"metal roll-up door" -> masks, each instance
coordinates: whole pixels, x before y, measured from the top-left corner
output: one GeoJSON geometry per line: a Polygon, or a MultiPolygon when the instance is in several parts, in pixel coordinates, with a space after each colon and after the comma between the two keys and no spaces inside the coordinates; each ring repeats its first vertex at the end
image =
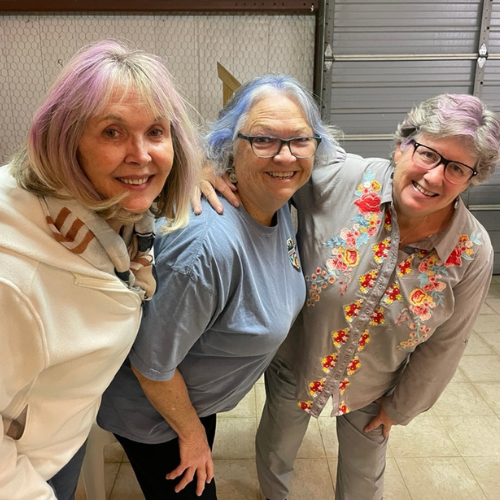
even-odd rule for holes
{"type": "MultiPolygon", "coordinates": [[[[481,57],[478,61],[478,68],[475,85],[477,95],[481,96],[495,112],[500,113],[500,1],[484,1],[483,10],[482,25],[478,34],[480,38],[480,51],[481,57]]],[[[466,196],[466,200],[472,213],[479,219],[489,232],[495,251],[495,257],[494,274],[500,274],[500,169],[498,165],[496,170],[487,184],[470,188],[466,196]]]]}
{"type": "MultiPolygon", "coordinates": [[[[342,145],[349,151],[368,157],[375,156],[388,157],[392,151],[392,135],[397,125],[412,106],[431,96],[441,93],[470,93],[482,98],[496,113],[500,112],[500,0],[453,1],[431,0],[426,2],[389,0],[384,1],[368,0],[353,2],[349,0],[329,0],[326,8],[327,14],[324,58],[323,115],[344,131],[345,137],[342,145]]],[[[500,167],[487,185],[470,188],[463,198],[489,232],[497,255],[494,273],[500,273],[500,167]]]]}

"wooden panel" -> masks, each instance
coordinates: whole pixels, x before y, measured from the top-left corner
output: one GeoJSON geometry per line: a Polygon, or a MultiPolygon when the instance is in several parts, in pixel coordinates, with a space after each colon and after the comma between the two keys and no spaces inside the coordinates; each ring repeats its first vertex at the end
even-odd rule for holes
{"type": "Polygon", "coordinates": [[[306,2],[297,0],[277,1],[262,0],[256,1],[212,0],[208,1],[190,0],[185,0],[181,2],[177,0],[43,0],[0,0],[0,12],[86,12],[90,11],[97,12],[152,12],[156,11],[185,12],[234,12],[257,11],[263,12],[315,14],[320,1],[316,0],[306,2]]]}

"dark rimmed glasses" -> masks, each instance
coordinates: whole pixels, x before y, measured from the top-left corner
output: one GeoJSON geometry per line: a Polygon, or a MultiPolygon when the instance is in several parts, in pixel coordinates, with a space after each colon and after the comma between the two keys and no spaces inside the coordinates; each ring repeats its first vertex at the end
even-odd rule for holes
{"type": "Polygon", "coordinates": [[[283,139],[271,136],[249,136],[238,132],[237,137],[249,141],[252,151],[257,157],[264,158],[272,158],[279,154],[284,144],[288,145],[291,155],[299,159],[304,159],[313,157],[322,139],[318,136],[312,137],[298,137],[287,139],[283,139]]]}
{"type": "Polygon", "coordinates": [[[427,170],[431,170],[441,164],[444,166],[444,178],[452,184],[463,184],[467,182],[473,177],[478,174],[478,171],[472,167],[456,161],[446,159],[439,153],[433,149],[412,139],[414,150],[412,156],[413,162],[419,167],[427,170]]]}

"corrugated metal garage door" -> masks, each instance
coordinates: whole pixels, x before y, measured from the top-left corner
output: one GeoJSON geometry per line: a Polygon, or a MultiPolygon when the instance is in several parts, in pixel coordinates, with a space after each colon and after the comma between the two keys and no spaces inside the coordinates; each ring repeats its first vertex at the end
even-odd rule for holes
{"type": "MultiPolygon", "coordinates": [[[[325,69],[323,100],[325,115],[345,132],[344,147],[349,151],[363,155],[388,157],[392,149],[391,135],[408,110],[415,104],[431,96],[445,92],[471,93],[484,99],[493,110],[500,113],[500,0],[430,0],[425,2],[389,0],[384,1],[370,0],[332,0],[327,2],[325,69]]],[[[500,273],[500,167],[487,185],[471,188],[464,196],[465,201],[490,232],[496,251],[495,273],[500,273]]]]}

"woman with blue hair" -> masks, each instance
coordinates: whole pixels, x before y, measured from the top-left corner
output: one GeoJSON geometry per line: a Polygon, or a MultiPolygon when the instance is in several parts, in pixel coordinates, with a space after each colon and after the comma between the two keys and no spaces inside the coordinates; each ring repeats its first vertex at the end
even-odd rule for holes
{"type": "MultiPolygon", "coordinates": [[[[388,436],[393,425],[404,425],[433,406],[453,376],[467,343],[490,283],[494,253],[488,234],[461,201],[460,194],[470,186],[487,181],[500,157],[500,121],[477,97],[465,94],[444,94],[428,99],[411,110],[395,132],[392,159],[362,158],[337,147],[328,164],[314,169],[310,181],[292,197],[298,212],[298,242],[309,298],[266,373],[266,401],[256,438],[256,462],[261,489],[268,500],[287,500],[294,461],[311,417],[327,413],[335,417],[339,448],[335,493],[335,500],[382,500],[388,436]]],[[[221,193],[233,194],[219,186],[221,193]]]]}
{"type": "Polygon", "coordinates": [[[104,395],[97,423],[115,434],[125,450],[147,500],[166,499],[216,499],[211,453],[217,413],[228,411],[236,406],[266,369],[289,330],[304,302],[306,293],[288,202],[292,195],[308,180],[314,165],[331,156],[335,142],[331,132],[322,122],[315,101],[297,81],[288,76],[265,76],[254,79],[241,87],[222,111],[207,137],[206,156],[221,173],[227,172],[237,186],[242,204],[236,209],[223,199],[224,216],[219,216],[204,203],[202,215],[192,217],[187,228],[160,235],[155,243],[156,266],[159,286],[154,298],[148,303],[138,337],[127,360],[104,395]]]}

